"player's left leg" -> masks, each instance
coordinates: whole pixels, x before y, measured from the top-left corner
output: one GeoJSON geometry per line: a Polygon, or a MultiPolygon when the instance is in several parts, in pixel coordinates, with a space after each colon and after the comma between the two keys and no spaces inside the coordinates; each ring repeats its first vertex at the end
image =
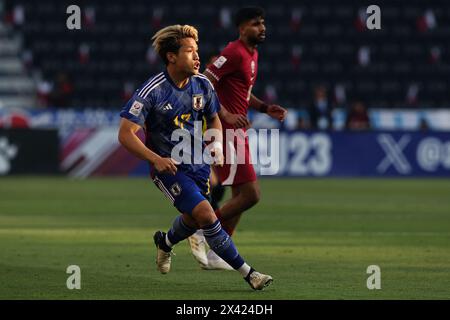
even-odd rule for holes
{"type": "MultiPolygon", "coordinates": [[[[213,250],[209,249],[206,254],[201,252],[196,254],[194,254],[195,247],[191,244],[191,250],[194,256],[199,263],[202,269],[209,270],[233,270],[233,268],[216,254],[213,250]],[[204,260],[203,256],[206,257],[206,261],[204,260]]],[[[190,244],[192,241],[195,245],[195,242],[200,243],[207,242],[203,234],[203,230],[199,229],[199,230],[190,237],[189,236],[190,244]]],[[[224,230],[231,236],[230,232],[224,227],[224,223],[226,223],[218,214],[219,211],[216,208],[215,213],[221,223],[224,230]]],[[[238,188],[232,188],[232,198],[236,198],[239,192],[238,188]]]]}
{"type": "MultiPolygon", "coordinates": [[[[232,186],[232,198],[227,202],[220,209],[215,211],[216,215],[220,220],[224,230],[231,236],[232,236],[237,225],[244,211],[251,207],[259,201],[259,188],[257,181],[245,183],[240,185],[232,186]],[[231,218],[226,219],[227,216],[231,218]]],[[[207,264],[201,267],[204,269],[211,270],[229,270],[231,269],[214,251],[210,250],[206,254],[207,260],[207,264]]],[[[197,237],[200,242],[202,237],[197,237]]]]}
{"type": "MultiPolygon", "coordinates": [[[[222,224],[224,230],[231,236],[232,236],[243,212],[254,206],[260,200],[260,189],[253,166],[250,164],[237,165],[236,174],[232,188],[232,198],[225,203],[220,209],[215,210],[216,215],[222,224]]],[[[204,259],[205,255],[201,252],[194,253],[197,246],[190,246],[194,256],[203,269],[214,270],[231,270],[228,264],[225,262],[211,250],[206,253],[207,263],[205,264],[204,259]]],[[[199,231],[190,238],[190,242],[202,243],[205,239],[199,231]]]]}
{"type": "Polygon", "coordinates": [[[209,202],[206,200],[199,203],[192,211],[192,216],[198,224],[204,231],[205,238],[212,250],[232,267],[242,275],[244,279],[248,282],[253,289],[260,290],[267,286],[273,281],[272,277],[258,272],[248,265],[239,254],[231,238],[222,228],[220,222],[216,217],[212,208],[209,202]]]}

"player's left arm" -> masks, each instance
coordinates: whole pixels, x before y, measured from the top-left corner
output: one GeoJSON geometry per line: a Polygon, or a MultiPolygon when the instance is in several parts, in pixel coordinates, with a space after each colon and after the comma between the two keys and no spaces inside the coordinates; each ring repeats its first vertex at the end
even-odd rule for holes
{"type": "Polygon", "coordinates": [[[212,114],[207,121],[208,137],[212,142],[208,146],[210,149],[211,154],[214,159],[214,165],[222,166],[224,162],[223,149],[223,142],[222,125],[217,112],[212,114]]]}
{"type": "Polygon", "coordinates": [[[266,113],[271,117],[280,121],[284,121],[288,111],[279,105],[273,104],[270,105],[259,99],[251,93],[250,97],[249,106],[254,109],[262,113],[266,113]]]}
{"type": "Polygon", "coordinates": [[[204,137],[203,137],[205,141],[211,141],[208,146],[212,157],[215,159],[213,165],[223,166],[224,161],[223,150],[223,141],[222,124],[219,117],[219,113],[221,109],[221,106],[217,95],[211,82],[206,83],[206,101],[204,111],[204,115],[206,122],[206,126],[208,130],[204,133],[204,137]]]}

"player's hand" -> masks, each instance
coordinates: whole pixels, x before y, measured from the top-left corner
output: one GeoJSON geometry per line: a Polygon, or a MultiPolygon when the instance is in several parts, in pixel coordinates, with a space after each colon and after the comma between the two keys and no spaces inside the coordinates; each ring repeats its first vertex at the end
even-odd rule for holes
{"type": "Polygon", "coordinates": [[[267,113],[269,116],[282,122],[285,118],[287,114],[288,111],[280,106],[278,105],[269,105],[267,109],[267,113]]]}
{"type": "Polygon", "coordinates": [[[241,114],[236,114],[228,113],[227,118],[224,120],[228,123],[237,129],[238,128],[248,127],[251,125],[250,124],[246,116],[241,114]]]}
{"type": "Polygon", "coordinates": [[[222,167],[224,163],[224,160],[223,149],[222,145],[217,145],[213,144],[210,150],[211,157],[215,160],[214,161],[213,166],[218,166],[222,167]]]}
{"type": "Polygon", "coordinates": [[[175,175],[177,171],[176,162],[171,158],[163,158],[161,157],[155,161],[154,164],[155,169],[160,173],[167,174],[175,175]]]}

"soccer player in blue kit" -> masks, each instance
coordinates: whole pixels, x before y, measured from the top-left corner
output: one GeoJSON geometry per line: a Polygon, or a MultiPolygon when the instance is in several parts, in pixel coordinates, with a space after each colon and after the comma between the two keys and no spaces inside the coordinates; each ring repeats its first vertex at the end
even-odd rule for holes
{"type": "Polygon", "coordinates": [[[195,140],[196,122],[206,125],[206,129],[216,129],[215,140],[208,145],[201,143],[202,153],[207,147],[216,165],[223,165],[222,128],[218,115],[220,105],[213,87],[207,78],[199,73],[200,63],[198,52],[198,32],[194,27],[186,25],[174,25],[163,28],[153,36],[153,46],[166,65],[165,71],[153,76],[141,86],[120,112],[121,119],[118,137],[121,144],[134,155],[150,163],[152,180],[178,210],[181,214],[177,216],[168,232],[157,231],[154,235],[154,241],[157,248],[156,264],[159,271],[164,274],[170,271],[172,246],[192,235],[199,228],[203,229],[207,243],[214,252],[240,273],[253,289],[261,290],[272,282],[272,277],[258,272],[248,265],[239,254],[231,238],[223,229],[208,200],[210,165],[204,161],[200,163],[194,159],[194,143],[187,154],[183,154],[183,162],[173,159],[172,152],[178,142],[172,140],[174,130],[181,130],[195,140]],[[146,138],[145,145],[136,135],[142,127],[145,132],[146,138]]]}

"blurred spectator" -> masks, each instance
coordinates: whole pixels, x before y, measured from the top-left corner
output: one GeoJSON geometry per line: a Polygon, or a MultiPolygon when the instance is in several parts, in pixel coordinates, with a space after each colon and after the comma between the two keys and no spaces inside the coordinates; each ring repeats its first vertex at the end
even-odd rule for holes
{"type": "Polygon", "coordinates": [[[431,64],[437,64],[440,62],[441,58],[441,50],[439,47],[435,46],[431,48],[429,53],[430,55],[430,56],[429,60],[431,64]]]}
{"type": "Polygon", "coordinates": [[[22,60],[24,65],[27,70],[29,70],[32,68],[33,64],[33,54],[31,50],[26,49],[26,50],[23,51],[22,56],[22,60]]]}
{"type": "Polygon", "coordinates": [[[19,4],[15,6],[13,10],[13,21],[16,26],[21,26],[24,24],[25,20],[25,11],[22,5],[20,4],[19,4]]]}
{"type": "Polygon", "coordinates": [[[5,9],[6,13],[4,19],[5,23],[12,26],[17,27],[21,27],[25,22],[25,12],[24,8],[22,4],[13,4],[9,2],[5,4],[5,9]]]}
{"type": "Polygon", "coordinates": [[[302,51],[303,53],[302,47],[298,45],[294,45],[292,48],[291,53],[291,63],[294,68],[294,69],[298,69],[300,65],[301,61],[302,51]]]}
{"type": "Polygon", "coordinates": [[[310,129],[309,123],[307,119],[304,117],[300,115],[298,115],[297,120],[296,130],[306,130],[310,129]]]}
{"type": "Polygon", "coordinates": [[[368,114],[367,109],[364,104],[360,101],[355,101],[352,105],[350,110],[347,115],[345,126],[346,130],[367,130],[371,128],[370,121],[368,114]]]}
{"type": "Polygon", "coordinates": [[[157,63],[159,58],[157,54],[153,48],[151,44],[149,44],[146,54],[146,59],[149,64],[153,66],[154,65],[157,63]]]}
{"type": "Polygon", "coordinates": [[[82,43],[79,47],[79,61],[81,64],[85,64],[89,62],[90,56],[90,46],[86,43],[82,43]]]}
{"type": "Polygon", "coordinates": [[[419,87],[418,85],[414,83],[409,86],[406,95],[406,104],[409,106],[417,106],[418,101],[418,97],[419,87]]]}
{"type": "Polygon", "coordinates": [[[363,67],[364,67],[370,64],[370,49],[368,46],[364,46],[359,48],[358,52],[357,56],[358,54],[357,60],[358,58],[358,64],[363,67]]]}
{"type": "Polygon", "coordinates": [[[435,16],[433,10],[429,9],[425,11],[425,13],[418,18],[416,23],[418,31],[422,33],[424,33],[435,28],[437,25],[435,16]]]}
{"type": "Polygon", "coordinates": [[[336,84],[334,88],[334,102],[335,106],[342,106],[345,104],[346,100],[346,93],[344,85],[340,84],[336,84]]]}
{"type": "Polygon", "coordinates": [[[359,8],[357,16],[354,22],[354,25],[357,31],[360,32],[364,32],[366,29],[366,23],[367,17],[366,8],[359,8]]]}
{"type": "Polygon", "coordinates": [[[302,11],[302,10],[298,8],[294,8],[291,13],[291,17],[290,24],[291,30],[295,32],[299,30],[301,25],[303,12],[302,11]]]}
{"type": "Polygon", "coordinates": [[[61,108],[68,107],[70,106],[72,95],[74,89],[72,84],[68,77],[65,73],[60,73],[57,77],[56,82],[51,93],[49,97],[49,106],[61,108]]]}
{"type": "Polygon", "coordinates": [[[323,130],[328,129],[332,129],[333,122],[332,119],[332,106],[325,86],[321,85],[315,87],[314,90],[313,98],[308,110],[310,121],[310,125],[311,129],[319,129],[323,130]]]}
{"type": "Polygon", "coordinates": [[[161,28],[162,24],[162,21],[164,13],[164,9],[160,7],[158,7],[153,10],[153,14],[151,20],[151,24],[154,29],[158,29],[161,28]]]}
{"type": "Polygon", "coordinates": [[[95,26],[96,18],[96,11],[94,7],[86,7],[83,12],[84,26],[85,27],[89,29],[95,26]]]}
{"type": "Polygon", "coordinates": [[[264,97],[263,100],[269,104],[271,104],[275,103],[276,100],[277,102],[277,93],[276,89],[273,85],[269,84],[265,87],[264,97]]]}
{"type": "Polygon", "coordinates": [[[50,96],[50,94],[52,90],[52,84],[48,81],[44,80],[40,80],[37,84],[37,101],[38,105],[42,107],[46,107],[49,106],[50,96]]]}
{"type": "Polygon", "coordinates": [[[221,28],[225,29],[229,28],[232,24],[231,10],[227,7],[224,7],[220,9],[220,17],[219,24],[221,28]]]}

